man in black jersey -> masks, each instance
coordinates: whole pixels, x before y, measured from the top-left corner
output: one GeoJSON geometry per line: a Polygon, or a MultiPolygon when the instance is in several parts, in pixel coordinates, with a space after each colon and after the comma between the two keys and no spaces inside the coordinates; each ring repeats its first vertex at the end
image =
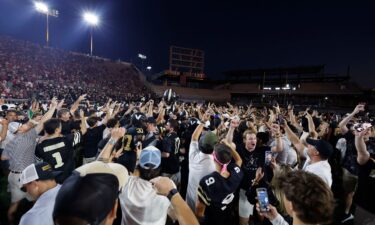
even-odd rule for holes
{"type": "Polygon", "coordinates": [[[151,116],[152,117],[148,117],[147,120],[146,126],[147,126],[146,130],[147,132],[144,139],[142,143],[143,148],[147,147],[148,146],[155,146],[158,144],[158,140],[155,135],[156,131],[156,122],[155,118],[151,116]]]}
{"type": "Polygon", "coordinates": [[[180,180],[180,166],[178,152],[179,154],[180,143],[180,139],[177,134],[179,124],[176,120],[170,119],[165,126],[166,134],[162,142],[162,159],[161,163],[162,171],[162,176],[166,176],[171,178],[175,183],[178,187],[180,180]]]}
{"type": "Polygon", "coordinates": [[[40,139],[36,147],[35,154],[38,158],[48,163],[52,166],[54,170],[61,171],[64,173],[58,179],[59,183],[64,180],[71,174],[75,167],[74,158],[74,151],[73,147],[81,142],[81,136],[85,134],[87,129],[86,126],[86,121],[82,111],[80,112],[81,118],[81,130],[64,136],[61,133],[62,128],[61,123],[59,119],[51,119],[45,122],[44,125],[45,136],[40,139]]]}
{"type": "Polygon", "coordinates": [[[201,224],[230,225],[233,221],[230,208],[233,206],[232,202],[235,196],[235,193],[240,184],[243,174],[240,168],[242,164],[242,161],[239,155],[234,148],[234,145],[229,144],[226,140],[214,147],[213,158],[215,163],[216,171],[213,172],[203,177],[200,182],[198,189],[198,199],[195,212],[198,218],[201,222],[201,224]],[[232,156],[235,162],[236,163],[231,163],[232,156]]]}
{"type": "MultiPolygon", "coordinates": [[[[127,126],[125,135],[114,143],[116,152],[122,152],[116,160],[116,162],[125,166],[130,173],[134,172],[136,166],[137,156],[137,149],[142,149],[142,144],[141,144],[144,139],[144,133],[146,120],[146,116],[142,113],[136,112],[131,117],[131,123],[127,126]]],[[[107,143],[110,139],[110,137],[106,137],[108,138],[102,140],[98,145],[99,149],[103,149],[107,143]]]]}

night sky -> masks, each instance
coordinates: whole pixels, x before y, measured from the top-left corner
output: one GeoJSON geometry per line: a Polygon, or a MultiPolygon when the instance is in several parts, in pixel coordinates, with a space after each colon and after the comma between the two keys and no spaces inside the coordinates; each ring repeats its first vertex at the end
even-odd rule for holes
{"type": "MultiPolygon", "coordinates": [[[[338,1],[334,0],[288,1],[250,1],[176,0],[100,0],[45,0],[51,7],[60,11],[60,17],[50,19],[50,46],[89,53],[89,29],[82,21],[81,13],[86,9],[96,11],[101,17],[100,27],[94,31],[94,54],[115,59],[120,59],[140,65],[137,53],[143,53],[148,57],[146,65],[152,65],[154,74],[168,68],[168,53],[170,45],[203,49],[206,55],[206,74],[214,79],[222,78],[222,72],[233,69],[245,69],[265,67],[281,67],[326,64],[326,73],[345,75],[349,64],[352,77],[366,87],[375,88],[375,1],[338,1]]],[[[0,35],[7,35],[44,44],[45,17],[34,11],[33,2],[29,0],[0,0],[0,35]]]]}

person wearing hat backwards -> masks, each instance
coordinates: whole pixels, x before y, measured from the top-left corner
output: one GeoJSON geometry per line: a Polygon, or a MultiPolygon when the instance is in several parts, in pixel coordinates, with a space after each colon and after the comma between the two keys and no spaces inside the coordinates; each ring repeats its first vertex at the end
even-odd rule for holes
{"type": "Polygon", "coordinates": [[[122,224],[145,224],[164,225],[166,222],[168,212],[173,217],[173,210],[168,210],[171,204],[168,198],[158,195],[153,186],[150,180],[159,176],[161,169],[161,154],[160,150],[153,146],[148,146],[141,151],[139,159],[139,164],[136,171],[133,176],[130,176],[128,183],[119,197],[123,216],[122,220],[122,224]]]}
{"type": "Polygon", "coordinates": [[[52,212],[55,202],[55,198],[60,188],[60,185],[56,183],[55,178],[60,172],[53,171],[51,166],[45,162],[41,162],[36,164],[32,164],[25,168],[22,172],[20,180],[22,185],[22,190],[26,191],[30,195],[32,199],[36,201],[33,207],[25,214],[21,217],[20,225],[53,225],[54,223],[52,219],[52,212]]]}

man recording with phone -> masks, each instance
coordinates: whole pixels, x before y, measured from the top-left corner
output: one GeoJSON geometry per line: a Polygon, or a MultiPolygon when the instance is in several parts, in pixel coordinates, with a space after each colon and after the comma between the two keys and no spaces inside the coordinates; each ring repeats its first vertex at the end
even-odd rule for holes
{"type": "MultiPolygon", "coordinates": [[[[284,205],[287,212],[293,219],[293,225],[324,224],[331,222],[334,208],[334,200],[332,192],[326,183],[316,175],[299,170],[287,173],[286,175],[279,178],[279,183],[284,201],[284,205]]],[[[270,220],[273,225],[289,225],[277,211],[275,207],[269,204],[268,207],[261,207],[261,204],[257,204],[257,210],[261,216],[263,216],[270,220]]]]}

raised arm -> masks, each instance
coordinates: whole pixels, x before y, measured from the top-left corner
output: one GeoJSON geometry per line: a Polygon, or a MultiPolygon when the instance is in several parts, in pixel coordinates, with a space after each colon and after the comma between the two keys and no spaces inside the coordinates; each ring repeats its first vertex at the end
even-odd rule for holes
{"type": "Polygon", "coordinates": [[[107,162],[111,159],[111,156],[113,148],[119,139],[125,135],[126,129],[124,128],[113,128],[111,132],[111,137],[99,155],[97,159],[97,160],[107,162]]]}
{"type": "Polygon", "coordinates": [[[238,127],[240,122],[238,117],[237,116],[230,121],[230,126],[228,130],[228,132],[225,139],[226,139],[229,144],[232,143],[233,143],[233,137],[235,129],[238,127]]]}
{"type": "Polygon", "coordinates": [[[282,152],[284,150],[283,147],[283,141],[281,137],[280,126],[277,124],[272,124],[271,129],[271,131],[273,134],[276,142],[276,146],[272,147],[271,150],[271,151],[276,152],[282,152]]]}
{"type": "Polygon", "coordinates": [[[1,126],[2,124],[2,129],[0,135],[0,143],[4,140],[5,140],[7,133],[8,129],[8,125],[9,121],[5,119],[2,119],[0,122],[1,126]]]}
{"type": "Polygon", "coordinates": [[[80,129],[83,136],[87,131],[86,118],[84,115],[84,112],[81,108],[80,112],[80,116],[81,120],[80,129]]]}
{"type": "Polygon", "coordinates": [[[196,128],[192,135],[192,141],[198,141],[201,134],[203,130],[204,126],[204,125],[209,119],[209,114],[204,114],[202,121],[196,128]]]}
{"type": "Polygon", "coordinates": [[[319,136],[318,135],[316,131],[314,122],[312,116],[308,113],[306,113],[306,116],[305,116],[308,121],[308,127],[310,135],[311,135],[315,137],[319,136]]]}
{"type": "Polygon", "coordinates": [[[236,150],[236,147],[234,143],[229,143],[225,138],[224,140],[223,138],[222,143],[228,146],[231,150],[232,156],[234,161],[237,166],[241,167],[242,165],[242,160],[240,156],[236,150]]]}
{"type": "Polygon", "coordinates": [[[364,137],[367,132],[369,132],[367,128],[366,130],[365,130],[361,132],[356,132],[355,135],[355,144],[357,151],[357,160],[358,164],[363,165],[367,163],[370,158],[370,155],[367,149],[365,142],[364,137]]]}
{"type": "Polygon", "coordinates": [[[159,111],[158,116],[156,120],[156,123],[159,124],[164,120],[165,110],[164,105],[165,107],[165,103],[162,101],[161,101],[158,106],[159,107],[159,111]]]}
{"type": "Polygon", "coordinates": [[[86,99],[87,94],[84,94],[80,96],[79,97],[73,104],[70,109],[70,113],[72,114],[78,109],[80,102],[86,99]]]}
{"type": "Polygon", "coordinates": [[[153,115],[153,110],[154,102],[155,101],[151,100],[149,102],[148,110],[146,114],[147,117],[152,117],[153,115]]]}
{"type": "Polygon", "coordinates": [[[303,152],[305,147],[297,136],[290,128],[286,122],[284,124],[284,129],[286,133],[288,138],[292,143],[295,147],[300,155],[300,156],[304,156],[304,152],[303,152]]]}
{"type": "Polygon", "coordinates": [[[347,116],[339,123],[338,127],[339,127],[342,134],[346,134],[349,130],[346,125],[347,125],[350,120],[358,113],[365,110],[365,105],[361,103],[359,103],[355,108],[352,113],[347,116]]]}
{"type": "Polygon", "coordinates": [[[58,103],[56,97],[53,97],[51,101],[50,107],[46,114],[44,114],[44,115],[39,122],[35,128],[37,133],[39,134],[43,129],[44,123],[45,122],[50,119],[51,119],[56,109],[58,103]]]}
{"type": "MultiPolygon", "coordinates": [[[[170,200],[176,217],[180,225],[199,225],[198,221],[194,214],[187,204],[183,199],[179,193],[178,192],[172,196],[170,200]]],[[[170,179],[166,177],[158,177],[151,180],[150,181],[156,189],[159,195],[168,196],[171,191],[171,190],[176,189],[176,187],[171,179],[170,179]]]]}

